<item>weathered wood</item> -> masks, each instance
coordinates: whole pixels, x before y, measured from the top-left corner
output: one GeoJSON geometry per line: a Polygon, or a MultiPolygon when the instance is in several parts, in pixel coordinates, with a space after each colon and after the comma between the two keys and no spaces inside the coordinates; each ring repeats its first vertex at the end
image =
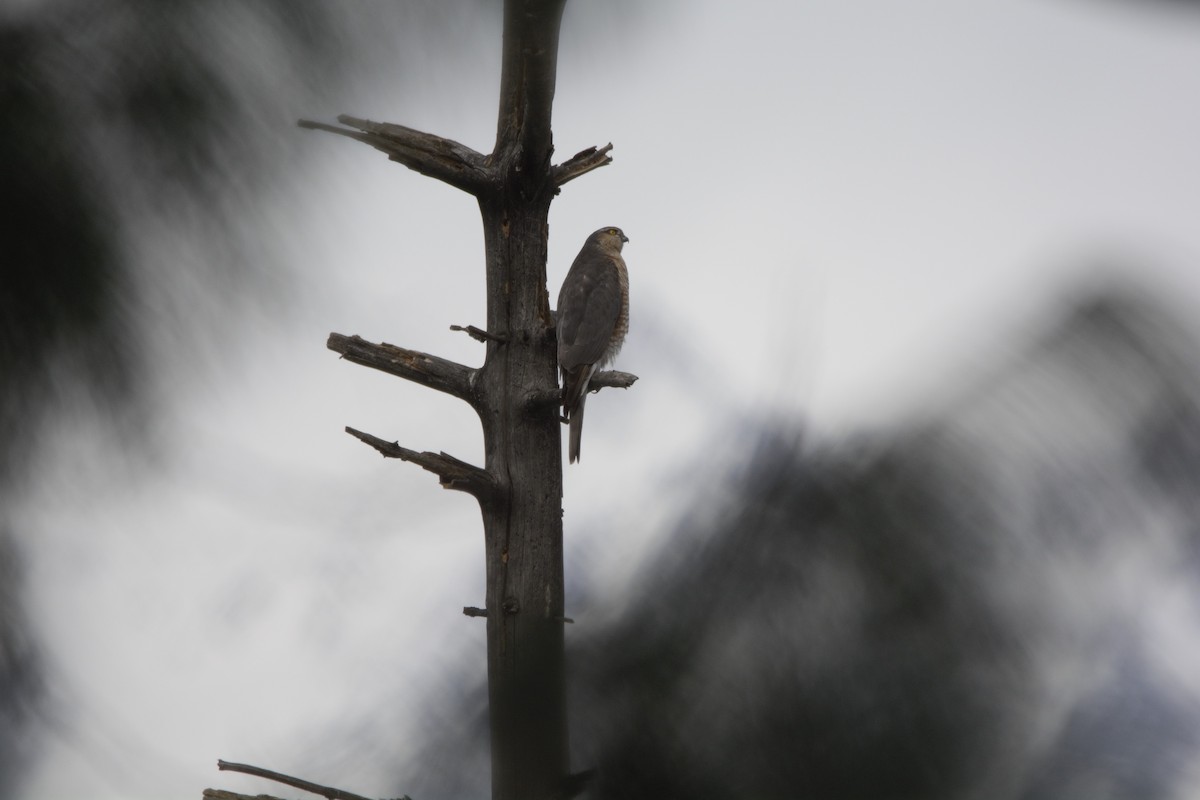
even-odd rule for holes
{"type": "Polygon", "coordinates": [[[495,172],[488,167],[484,156],[459,142],[391,123],[380,123],[341,114],[337,120],[350,128],[345,128],[310,120],[300,120],[298,124],[301,128],[325,131],[363,142],[386,154],[392,160],[429,177],[435,178],[469,193],[478,195],[495,180],[495,172]]]}
{"type": "Polygon", "coordinates": [[[488,403],[484,414],[485,468],[501,482],[507,502],[484,508],[489,700],[493,800],[560,800],[566,790],[569,772],[563,624],[555,620],[564,616],[561,435],[557,409],[550,407],[529,408],[523,401],[528,394],[558,390],[554,323],[547,291],[548,211],[557,189],[550,174],[553,147],[551,123],[560,23],[565,0],[505,0],[502,68],[496,145],[488,160],[501,171],[495,194],[478,196],[484,231],[489,332],[504,337],[505,344],[489,343],[480,377],[488,403]]]}
{"type": "Polygon", "coordinates": [[[561,430],[555,405],[530,410],[523,400],[528,392],[557,395],[556,351],[546,291],[546,207],[522,208],[520,203],[501,202],[483,207],[488,280],[489,330],[503,332],[506,344],[491,344],[479,379],[488,404],[482,413],[486,469],[502,481],[507,503],[483,508],[487,581],[489,690],[494,800],[557,798],[568,768],[562,626],[552,620],[563,615],[561,430]]]}
{"type": "Polygon", "coordinates": [[[459,325],[451,325],[449,330],[457,332],[464,332],[477,341],[485,343],[491,341],[502,343],[505,341],[504,337],[497,336],[472,325],[463,326],[459,325]]]}
{"type": "Polygon", "coordinates": [[[488,162],[499,167],[500,189],[506,193],[516,189],[528,200],[545,189],[553,147],[551,117],[555,89],[559,31],[566,0],[506,0],[504,7],[504,23],[500,94],[496,144],[488,162]]]}
{"type": "Polygon", "coordinates": [[[437,475],[443,488],[467,492],[482,502],[490,502],[497,487],[494,478],[486,471],[445,453],[434,453],[427,451],[415,451],[347,426],[344,431],[372,447],[385,457],[394,458],[413,463],[437,475]]]}
{"type": "Polygon", "coordinates": [[[331,333],[327,341],[327,347],[349,361],[394,375],[451,395],[477,407],[479,398],[475,383],[477,370],[439,357],[385,343],[376,344],[356,336],[331,333]]]}
{"type": "Polygon", "coordinates": [[[604,388],[620,388],[625,389],[629,388],[638,380],[638,376],[631,373],[613,370],[603,370],[597,372],[589,379],[588,388],[589,392],[594,392],[604,388]]]}
{"type": "Polygon", "coordinates": [[[558,187],[593,170],[611,163],[613,158],[607,154],[612,150],[613,145],[610,143],[600,148],[592,147],[586,149],[577,154],[567,161],[553,168],[551,178],[555,186],[558,187]]]}

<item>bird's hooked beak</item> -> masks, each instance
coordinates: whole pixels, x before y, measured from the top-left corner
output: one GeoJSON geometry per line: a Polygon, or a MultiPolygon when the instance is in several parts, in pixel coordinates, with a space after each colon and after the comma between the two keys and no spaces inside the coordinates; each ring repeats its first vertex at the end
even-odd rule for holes
{"type": "Polygon", "coordinates": [[[628,237],[622,232],[621,231],[620,236],[622,243],[626,243],[630,241],[628,237]]]}

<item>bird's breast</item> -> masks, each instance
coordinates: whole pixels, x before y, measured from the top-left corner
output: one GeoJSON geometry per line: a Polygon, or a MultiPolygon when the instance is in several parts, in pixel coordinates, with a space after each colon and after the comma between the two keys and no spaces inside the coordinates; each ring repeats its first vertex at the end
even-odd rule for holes
{"type": "Polygon", "coordinates": [[[618,314],[608,346],[602,358],[602,365],[610,363],[618,354],[622,347],[629,328],[629,284],[627,267],[623,259],[618,254],[614,259],[614,263],[617,269],[621,300],[618,314]]]}

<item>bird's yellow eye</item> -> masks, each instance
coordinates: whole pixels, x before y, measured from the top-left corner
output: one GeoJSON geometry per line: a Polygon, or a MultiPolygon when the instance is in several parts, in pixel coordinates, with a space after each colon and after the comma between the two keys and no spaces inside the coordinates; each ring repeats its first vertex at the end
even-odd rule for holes
{"type": "Polygon", "coordinates": [[[609,228],[608,233],[612,235],[616,235],[618,233],[617,229],[613,228],[609,228]]]}

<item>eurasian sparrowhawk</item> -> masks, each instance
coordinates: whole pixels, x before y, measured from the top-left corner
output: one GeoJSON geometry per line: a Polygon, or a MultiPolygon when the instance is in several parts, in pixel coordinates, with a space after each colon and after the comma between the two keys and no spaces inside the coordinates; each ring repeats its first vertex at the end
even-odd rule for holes
{"type": "Polygon", "coordinates": [[[557,308],[558,361],[563,380],[562,404],[564,420],[569,423],[569,462],[579,460],[584,407],[591,377],[597,369],[610,363],[620,350],[628,329],[628,272],[621,254],[623,244],[629,240],[618,227],[605,227],[591,234],[575,259],[560,290],[557,308]]]}

